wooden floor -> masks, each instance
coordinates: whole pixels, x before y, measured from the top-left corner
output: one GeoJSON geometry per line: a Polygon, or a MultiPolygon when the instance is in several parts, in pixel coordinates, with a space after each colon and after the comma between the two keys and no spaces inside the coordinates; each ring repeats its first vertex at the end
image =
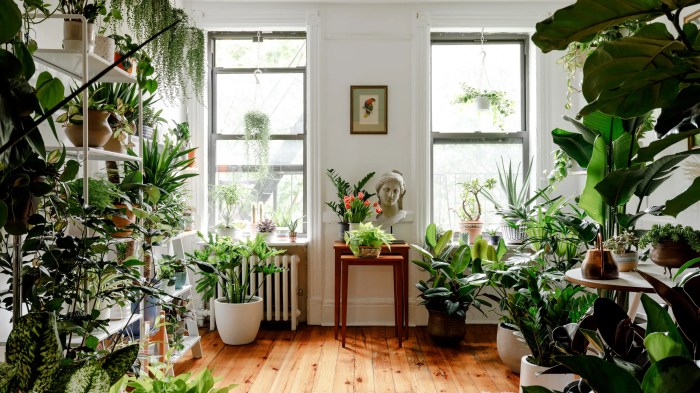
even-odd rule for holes
{"type": "Polygon", "coordinates": [[[212,369],[214,375],[223,379],[217,385],[235,383],[239,385],[232,393],[249,392],[449,392],[517,392],[519,380],[517,375],[511,373],[499,360],[495,345],[496,325],[469,325],[467,336],[458,348],[446,348],[434,346],[422,327],[409,329],[409,338],[400,349],[392,327],[349,327],[346,348],[342,348],[340,341],[334,339],[333,327],[308,326],[302,325],[295,333],[288,330],[261,330],[255,342],[244,346],[225,346],[215,332],[207,332],[202,339],[204,355],[202,359],[193,359],[190,353],[175,364],[175,373],[212,369]]]}

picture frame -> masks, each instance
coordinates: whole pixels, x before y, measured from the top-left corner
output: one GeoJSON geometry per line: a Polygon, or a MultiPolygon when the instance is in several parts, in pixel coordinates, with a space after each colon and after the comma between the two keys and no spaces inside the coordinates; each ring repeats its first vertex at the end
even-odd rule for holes
{"type": "Polygon", "coordinates": [[[350,93],[350,100],[351,104],[350,113],[350,134],[388,134],[388,87],[385,85],[376,85],[374,86],[351,86],[350,93]]]}
{"type": "MultiPolygon", "coordinates": [[[[700,10],[697,10],[688,15],[684,17],[684,23],[692,23],[696,25],[700,28],[700,10]]],[[[700,147],[700,135],[695,135],[688,138],[688,150],[694,149],[700,147]]]]}

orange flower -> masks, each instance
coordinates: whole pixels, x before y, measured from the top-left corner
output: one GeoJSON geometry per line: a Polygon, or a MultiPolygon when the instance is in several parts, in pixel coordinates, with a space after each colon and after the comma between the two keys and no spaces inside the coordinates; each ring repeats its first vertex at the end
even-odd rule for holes
{"type": "Polygon", "coordinates": [[[364,193],[360,191],[357,195],[358,198],[360,199],[364,199],[364,193]]]}
{"type": "Polygon", "coordinates": [[[350,197],[346,195],[346,196],[343,197],[343,201],[347,203],[350,199],[350,197]]]}
{"type": "Polygon", "coordinates": [[[352,195],[349,197],[350,201],[354,201],[355,200],[355,196],[353,195],[352,195]]]}
{"type": "Polygon", "coordinates": [[[378,207],[379,205],[379,203],[378,202],[374,202],[373,207],[378,207]]]}
{"type": "Polygon", "coordinates": [[[364,200],[364,205],[366,206],[370,206],[370,202],[371,201],[367,200],[365,202],[364,200]]]}
{"type": "Polygon", "coordinates": [[[382,211],[381,207],[377,207],[376,209],[376,213],[381,213],[382,211]]]}
{"type": "Polygon", "coordinates": [[[350,209],[351,206],[350,203],[345,203],[345,207],[346,209],[350,209]]]}

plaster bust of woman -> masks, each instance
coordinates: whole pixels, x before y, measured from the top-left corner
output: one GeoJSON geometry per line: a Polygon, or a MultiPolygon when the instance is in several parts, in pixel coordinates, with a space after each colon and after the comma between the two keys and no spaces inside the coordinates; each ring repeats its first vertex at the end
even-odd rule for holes
{"type": "Polygon", "coordinates": [[[378,197],[382,212],[376,215],[375,222],[385,228],[391,226],[405,218],[407,213],[405,210],[402,210],[403,198],[405,191],[405,185],[402,174],[395,169],[390,172],[384,173],[377,181],[375,189],[378,197]]]}

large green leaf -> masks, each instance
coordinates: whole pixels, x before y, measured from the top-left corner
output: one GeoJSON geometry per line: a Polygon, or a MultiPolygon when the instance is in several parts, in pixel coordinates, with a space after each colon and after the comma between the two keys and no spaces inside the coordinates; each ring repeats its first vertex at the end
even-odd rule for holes
{"type": "Polygon", "coordinates": [[[115,383],[130,370],[135,361],[139,351],[139,344],[133,344],[118,350],[109,355],[105,360],[102,367],[108,374],[110,378],[110,385],[115,383]]]}
{"type": "Polygon", "coordinates": [[[653,364],[646,372],[642,383],[643,393],[664,393],[668,392],[679,393],[697,393],[700,389],[700,368],[691,360],[680,357],[669,357],[653,364]]]}
{"type": "Polygon", "coordinates": [[[610,172],[605,178],[596,184],[594,188],[600,195],[607,205],[616,207],[627,203],[631,198],[638,185],[644,177],[645,173],[644,169],[622,169],[610,172]]]}
{"type": "Polygon", "coordinates": [[[9,390],[4,389],[10,387],[12,381],[16,373],[16,366],[6,363],[0,363],[0,393],[4,393],[9,390]]]}
{"type": "Polygon", "coordinates": [[[613,26],[619,25],[625,21],[635,19],[650,20],[663,14],[662,4],[660,0],[579,0],[574,4],[558,10],[550,17],[536,24],[536,32],[531,39],[545,53],[554,50],[563,50],[572,42],[586,42],[593,38],[597,33],[613,26]]]}
{"type": "Polygon", "coordinates": [[[675,217],[686,209],[699,201],[700,201],[700,177],[694,179],[692,183],[685,191],[673,198],[666,201],[665,207],[663,211],[664,214],[675,217]]]}
{"type": "Polygon", "coordinates": [[[638,142],[634,141],[632,135],[628,133],[624,133],[614,140],[612,144],[613,152],[613,169],[625,169],[630,167],[632,163],[632,158],[636,153],[638,146],[638,142]]]}
{"type": "MultiPolygon", "coordinates": [[[[575,119],[571,118],[567,116],[562,117],[570,123],[583,135],[584,139],[592,145],[596,137],[600,135],[598,131],[590,128],[585,124],[575,119]]],[[[592,116],[587,116],[584,120],[588,122],[592,116]]]]}
{"type": "Polygon", "coordinates": [[[84,366],[74,373],[67,385],[65,392],[68,393],[107,393],[111,385],[108,373],[96,364],[91,364],[93,365],[84,366]]]}
{"type": "Polygon", "coordinates": [[[672,175],[677,165],[690,155],[700,154],[700,150],[690,150],[663,157],[655,161],[644,169],[645,174],[643,179],[638,185],[634,194],[641,198],[649,196],[672,175]]]}
{"type": "Polygon", "coordinates": [[[678,134],[673,134],[652,142],[646,147],[640,148],[637,155],[633,161],[636,163],[640,163],[652,161],[656,155],[670,146],[682,141],[685,142],[687,138],[700,133],[700,129],[696,129],[678,134]]]}
{"type": "Polygon", "coordinates": [[[581,110],[580,115],[591,113],[596,110],[623,118],[641,116],[654,109],[671,105],[679,91],[680,82],[679,77],[690,69],[690,65],[678,60],[673,52],[683,50],[684,46],[671,35],[662,22],[645,26],[633,36],[607,42],[596,49],[587,59],[583,70],[584,76],[582,92],[589,104],[581,110]]]}
{"type": "Polygon", "coordinates": [[[579,206],[595,221],[604,226],[606,218],[606,206],[602,197],[595,187],[605,176],[607,161],[607,155],[605,142],[602,137],[598,137],[595,142],[592,156],[589,164],[587,168],[586,184],[579,200],[579,206]]]}
{"type": "Polygon", "coordinates": [[[672,356],[679,356],[683,357],[687,356],[687,350],[683,342],[678,342],[676,341],[666,334],[661,332],[654,332],[656,333],[647,334],[644,341],[644,345],[647,349],[651,362],[653,363],[672,356]]]}
{"type": "Polygon", "coordinates": [[[593,145],[587,141],[582,134],[570,132],[562,129],[557,128],[552,131],[553,142],[559,146],[566,154],[577,162],[582,168],[586,168],[588,165],[592,155],[593,145]]]}
{"type": "Polygon", "coordinates": [[[629,393],[642,392],[641,388],[634,376],[616,364],[595,356],[563,356],[554,358],[559,362],[576,374],[580,375],[592,389],[598,393],[618,393],[622,392],[629,393]]]}
{"type": "Polygon", "coordinates": [[[37,79],[36,90],[37,97],[41,105],[45,110],[53,107],[58,104],[63,100],[65,91],[64,85],[58,78],[54,78],[49,72],[43,71],[45,72],[40,73],[37,79]]]}
{"type": "Polygon", "coordinates": [[[583,117],[583,125],[590,130],[596,135],[602,136],[607,144],[609,144],[616,140],[621,136],[626,133],[625,127],[623,125],[623,120],[618,117],[616,117],[600,112],[593,112],[583,117]]]}
{"type": "Polygon", "coordinates": [[[436,245],[437,233],[437,228],[436,224],[432,223],[431,222],[426,229],[425,241],[428,246],[434,249],[436,245]]]}
{"type": "Polygon", "coordinates": [[[30,313],[19,318],[8,338],[6,359],[8,363],[15,365],[17,369],[17,378],[21,390],[26,391],[34,390],[42,391],[50,385],[53,377],[59,368],[62,357],[54,313],[43,312],[41,313],[30,313]]]}
{"type": "Polygon", "coordinates": [[[0,0],[0,9],[3,9],[0,13],[0,43],[8,43],[15,37],[16,33],[20,30],[22,22],[20,9],[19,9],[14,0],[0,0]]]}
{"type": "Polygon", "coordinates": [[[677,127],[681,132],[698,128],[691,122],[693,114],[693,108],[697,103],[697,97],[700,96],[700,86],[696,85],[691,85],[681,90],[674,101],[670,106],[664,107],[658,117],[654,128],[659,136],[663,136],[673,129],[677,127]]]}

